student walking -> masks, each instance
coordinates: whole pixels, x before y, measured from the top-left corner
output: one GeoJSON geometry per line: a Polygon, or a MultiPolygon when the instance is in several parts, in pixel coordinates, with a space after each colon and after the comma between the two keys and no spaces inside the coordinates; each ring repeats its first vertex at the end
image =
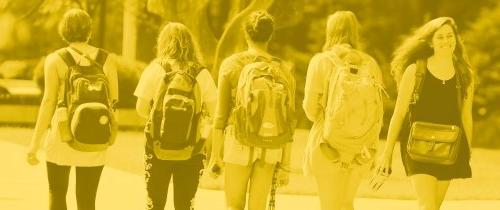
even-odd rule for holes
{"type": "Polygon", "coordinates": [[[264,210],[273,179],[273,174],[277,166],[276,181],[282,185],[287,184],[290,159],[291,143],[293,139],[293,131],[295,127],[294,112],[294,103],[295,81],[290,71],[290,67],[283,61],[267,51],[267,46],[274,32],[274,20],[266,11],[257,11],[249,15],[244,26],[245,35],[248,46],[247,50],[233,55],[225,59],[220,67],[218,85],[218,100],[215,118],[212,151],[209,165],[213,175],[217,176],[224,165],[225,173],[225,191],[227,208],[233,210],[244,210],[246,205],[249,210],[264,210]],[[248,192],[248,204],[246,204],[247,194],[248,192]],[[221,152],[224,145],[223,157],[221,152]]]}
{"type": "Polygon", "coordinates": [[[113,143],[117,132],[116,113],[118,98],[118,84],[117,73],[113,57],[103,50],[88,44],[91,32],[91,19],[85,11],[78,9],[72,9],[65,13],[59,25],[59,35],[68,43],[67,47],[58,50],[48,55],[45,61],[44,68],[45,89],[34,132],[27,156],[27,162],[33,165],[38,163],[37,153],[40,147],[45,132],[50,124],[50,128],[45,139],[46,147],[46,164],[49,188],[49,210],[66,210],[66,196],[71,166],[76,168],[76,197],[78,210],[95,210],[95,199],[100,178],[105,162],[106,149],[113,143]]]}
{"type": "Polygon", "coordinates": [[[214,114],[217,95],[215,84],[208,70],[202,66],[200,55],[195,42],[188,28],[180,23],[171,22],[164,26],[158,37],[157,44],[157,56],[143,72],[134,94],[138,98],[136,106],[137,112],[148,120],[145,130],[146,139],[145,154],[145,173],[148,203],[146,210],[163,210],[165,206],[168,188],[171,178],[173,177],[174,205],[176,210],[187,210],[194,209],[194,201],[205,156],[203,150],[208,133],[202,131],[210,128],[207,117],[214,114]]]}
{"type": "Polygon", "coordinates": [[[370,56],[359,49],[359,40],[358,23],[354,14],[349,11],[339,11],[328,17],[326,32],[326,42],[321,53],[316,54],[310,61],[307,73],[303,105],[306,115],[313,123],[305,153],[304,169],[306,174],[312,174],[315,178],[322,210],[352,210],[354,198],[361,180],[368,172],[377,148],[383,115],[383,103],[382,99],[383,83],[380,70],[375,60],[370,56]]]}
{"type": "Polygon", "coordinates": [[[390,123],[386,145],[378,167],[378,172],[388,176],[391,170],[393,149],[397,138],[402,130],[407,126],[411,127],[409,133],[404,134],[400,141],[402,160],[406,173],[410,178],[417,195],[420,210],[438,210],[443,202],[451,180],[459,178],[470,178],[472,174],[469,162],[472,133],[472,116],[471,111],[474,85],[473,74],[462,42],[457,31],[457,27],[453,19],[448,17],[441,17],[430,21],[418,29],[395,51],[395,55],[391,65],[395,79],[399,84],[398,96],[393,116],[390,123]]]}

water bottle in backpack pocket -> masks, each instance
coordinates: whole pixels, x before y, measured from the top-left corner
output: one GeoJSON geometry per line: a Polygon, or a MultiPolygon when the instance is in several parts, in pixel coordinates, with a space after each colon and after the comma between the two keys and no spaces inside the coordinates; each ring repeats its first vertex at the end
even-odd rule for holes
{"type": "Polygon", "coordinates": [[[58,131],[59,136],[62,141],[67,142],[71,141],[73,138],[70,127],[70,123],[68,115],[68,111],[67,107],[58,107],[55,112],[56,118],[56,122],[57,124],[55,125],[58,131]]]}

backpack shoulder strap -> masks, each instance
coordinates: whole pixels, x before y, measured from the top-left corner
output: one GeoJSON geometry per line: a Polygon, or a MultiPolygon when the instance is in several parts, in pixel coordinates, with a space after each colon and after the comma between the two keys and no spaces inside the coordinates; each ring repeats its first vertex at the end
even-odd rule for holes
{"type": "Polygon", "coordinates": [[[413,117],[412,111],[413,113],[414,108],[418,101],[422,90],[423,84],[423,78],[424,78],[427,71],[427,61],[424,59],[420,59],[416,61],[415,81],[412,96],[412,100],[409,106],[408,115],[408,119],[410,123],[413,121],[413,117]]]}
{"type": "MultiPolygon", "coordinates": [[[[73,51],[86,58],[91,64],[95,66],[99,69],[104,73],[103,64],[102,62],[102,64],[98,62],[94,59],[92,59],[89,55],[85,54],[79,50],[73,47],[70,47],[72,51],[73,51]]],[[[104,53],[101,53],[101,49],[98,49],[97,58],[102,57],[99,59],[104,59],[103,63],[107,57],[107,53],[104,55],[99,55],[104,53]]]]}
{"type": "MultiPolygon", "coordinates": [[[[58,107],[62,107],[67,106],[67,94],[66,92],[68,88],[69,84],[69,74],[70,68],[68,68],[64,74],[63,82],[62,87],[62,94],[58,94],[58,107]]],[[[74,59],[70,52],[65,48],[63,48],[56,51],[63,61],[68,67],[73,66],[77,66],[77,64],[74,59]]]]}
{"type": "Polygon", "coordinates": [[[101,66],[104,66],[105,63],[109,54],[107,51],[100,48],[98,48],[98,52],[96,57],[95,62],[101,66]]]}
{"type": "Polygon", "coordinates": [[[417,104],[415,103],[419,100],[419,96],[422,90],[423,84],[423,79],[427,71],[426,69],[427,67],[427,63],[425,59],[421,59],[416,61],[415,84],[414,82],[414,85],[413,92],[412,96],[413,96],[412,100],[412,104],[417,104]]]}
{"type": "MultiPolygon", "coordinates": [[[[334,70],[331,70],[329,76],[328,84],[325,87],[322,99],[322,104],[325,110],[328,103],[328,97],[329,93],[335,86],[337,82],[341,72],[337,70],[335,72],[331,72],[334,70]]],[[[339,63],[339,62],[343,62],[338,56],[335,52],[332,51],[325,54],[325,56],[331,61],[334,66],[332,67],[337,67],[339,63]]]]}
{"type": "Polygon", "coordinates": [[[162,101],[164,96],[163,97],[163,92],[165,92],[166,88],[166,84],[170,79],[172,70],[171,69],[170,64],[161,62],[162,61],[155,60],[157,61],[152,61],[156,63],[160,66],[160,67],[165,73],[165,74],[159,85],[156,90],[155,96],[151,99],[150,104],[152,108],[151,109],[152,111],[160,109],[159,108],[159,101],[162,101]]]}
{"type": "Polygon", "coordinates": [[[60,56],[67,66],[73,66],[77,65],[76,62],[71,54],[66,48],[62,48],[62,49],[57,50],[57,54],[60,56]]]}

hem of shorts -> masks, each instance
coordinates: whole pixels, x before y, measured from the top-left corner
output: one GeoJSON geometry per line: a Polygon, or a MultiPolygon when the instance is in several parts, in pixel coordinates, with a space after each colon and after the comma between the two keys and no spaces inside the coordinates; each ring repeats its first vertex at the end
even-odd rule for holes
{"type": "Polygon", "coordinates": [[[422,174],[429,175],[434,177],[439,181],[449,181],[455,179],[467,179],[472,178],[472,175],[466,175],[450,177],[441,177],[428,173],[421,172],[419,173],[408,173],[407,171],[406,176],[409,177],[410,177],[414,175],[422,174]]]}
{"type": "Polygon", "coordinates": [[[82,167],[92,167],[105,166],[106,164],[105,162],[101,163],[91,164],[73,163],[57,161],[51,159],[47,159],[44,161],[48,162],[61,166],[65,166],[82,167]]]}
{"type": "MultiPolygon", "coordinates": [[[[226,160],[223,160],[223,162],[227,164],[227,163],[236,165],[245,166],[249,166],[256,162],[257,161],[262,159],[260,158],[258,158],[253,161],[249,163],[249,162],[244,163],[234,162],[226,160]]],[[[282,161],[277,161],[272,163],[265,161],[263,161],[267,164],[274,165],[281,162],[282,161]]]]}

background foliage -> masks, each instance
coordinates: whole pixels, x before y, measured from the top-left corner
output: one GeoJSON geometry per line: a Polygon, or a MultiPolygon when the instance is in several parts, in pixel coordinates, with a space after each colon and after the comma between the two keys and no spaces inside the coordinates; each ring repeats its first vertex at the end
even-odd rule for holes
{"type": "MultiPolygon", "coordinates": [[[[144,67],[154,56],[156,36],[161,25],[168,21],[176,21],[184,23],[192,29],[200,44],[205,63],[217,77],[217,62],[226,55],[242,49],[241,32],[238,27],[231,32],[224,32],[245,9],[267,8],[276,18],[278,28],[271,45],[271,51],[294,64],[298,90],[297,106],[302,100],[304,82],[308,61],[314,54],[320,51],[324,41],[325,22],[328,15],[338,10],[351,10],[356,14],[362,26],[363,48],[376,59],[384,72],[384,79],[391,97],[387,104],[387,120],[390,116],[396,94],[396,88],[389,72],[389,64],[393,50],[407,34],[430,19],[440,16],[449,16],[455,19],[467,47],[469,56],[477,74],[477,88],[474,109],[477,130],[474,144],[482,146],[500,146],[500,141],[495,139],[500,133],[500,70],[500,5],[494,0],[409,0],[405,1],[395,0],[191,0],[136,0],[132,10],[126,11],[138,16],[137,60],[119,59],[120,98],[124,107],[132,107],[135,101],[132,92],[144,67]],[[252,1],[256,6],[252,7],[252,1]]],[[[36,79],[40,82],[43,56],[65,45],[57,34],[57,22],[68,8],[80,7],[89,12],[93,19],[93,35],[90,43],[120,55],[122,51],[123,16],[124,5],[133,1],[109,0],[33,0],[27,1],[5,0],[0,2],[0,78],[36,79]]],[[[300,113],[300,127],[308,127],[311,123],[300,113]]]]}

